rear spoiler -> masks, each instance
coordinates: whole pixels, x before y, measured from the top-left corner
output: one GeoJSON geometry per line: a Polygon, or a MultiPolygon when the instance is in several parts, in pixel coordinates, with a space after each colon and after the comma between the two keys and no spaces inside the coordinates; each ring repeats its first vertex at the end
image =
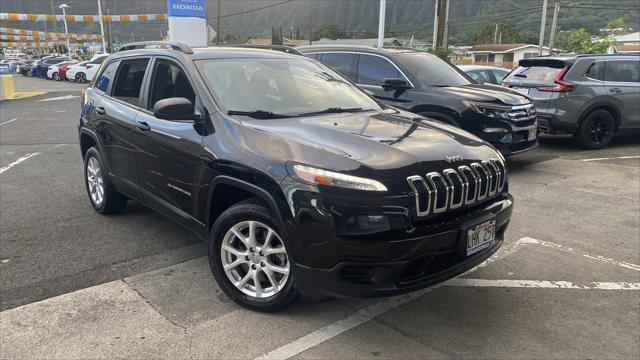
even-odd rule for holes
{"type": "Polygon", "coordinates": [[[538,66],[554,68],[559,68],[570,67],[573,65],[573,61],[557,59],[539,58],[532,58],[530,59],[523,59],[519,61],[519,66],[525,67],[538,66]]]}

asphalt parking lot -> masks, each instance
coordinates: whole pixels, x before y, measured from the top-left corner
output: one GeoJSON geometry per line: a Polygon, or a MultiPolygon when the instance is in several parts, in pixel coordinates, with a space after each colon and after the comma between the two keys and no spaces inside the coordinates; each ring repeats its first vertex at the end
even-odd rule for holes
{"type": "Polygon", "coordinates": [[[489,261],[465,275],[435,287],[399,297],[376,300],[339,299],[320,302],[301,301],[288,310],[271,315],[246,311],[228,300],[215,283],[208,267],[205,248],[194,235],[137,203],[130,202],[124,214],[104,217],[93,212],[84,189],[77,135],[80,84],[15,77],[17,90],[28,90],[41,84],[49,93],[33,98],[0,102],[0,335],[1,358],[227,358],[298,359],[369,358],[389,359],[426,358],[640,358],[640,135],[618,137],[607,150],[581,151],[568,136],[542,136],[540,148],[509,159],[510,189],[517,202],[503,248],[489,261]]]}

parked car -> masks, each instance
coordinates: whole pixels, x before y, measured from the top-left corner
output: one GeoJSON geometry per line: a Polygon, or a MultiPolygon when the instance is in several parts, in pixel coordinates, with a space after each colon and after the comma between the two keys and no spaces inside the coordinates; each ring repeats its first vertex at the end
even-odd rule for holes
{"type": "Polygon", "coordinates": [[[411,49],[386,48],[382,49],[365,46],[331,46],[314,45],[295,47],[299,51],[328,65],[345,76],[378,99],[390,105],[461,128],[492,144],[506,156],[529,150],[538,146],[535,113],[535,109],[530,99],[517,92],[494,85],[477,83],[457,68],[433,55],[411,49]]]}
{"type": "Polygon", "coordinates": [[[538,124],[541,131],[554,134],[559,133],[573,134],[575,140],[583,149],[600,149],[606,147],[615,135],[640,130],[640,54],[614,54],[612,55],[583,55],[571,57],[547,57],[520,60],[518,67],[504,79],[503,85],[521,92],[531,97],[534,101],[538,110],[538,124]]]}
{"type": "Polygon", "coordinates": [[[36,60],[30,59],[25,59],[27,60],[22,60],[18,65],[16,71],[16,72],[21,74],[25,77],[28,73],[30,76],[30,73],[32,65],[36,60]]]}
{"type": "Polygon", "coordinates": [[[74,81],[82,83],[92,81],[97,71],[102,63],[107,57],[110,54],[98,54],[93,56],[90,60],[81,64],[77,64],[72,66],[67,69],[66,76],[67,80],[74,81]]]}
{"type": "Polygon", "coordinates": [[[0,62],[0,74],[12,74],[11,68],[9,63],[0,62]]]}
{"type": "Polygon", "coordinates": [[[479,83],[501,84],[503,78],[511,71],[506,69],[498,67],[489,66],[473,65],[458,65],[458,67],[468,75],[475,81],[479,83]]]}
{"type": "Polygon", "coordinates": [[[66,75],[67,72],[70,67],[75,65],[78,64],[82,64],[86,63],[86,61],[80,62],[76,60],[77,61],[67,63],[63,65],[58,67],[58,75],[57,79],[58,81],[67,80],[66,75]]]}
{"type": "Polygon", "coordinates": [[[50,65],[47,71],[47,75],[46,78],[58,81],[62,80],[60,72],[60,68],[66,66],[70,66],[79,63],[79,61],[77,60],[70,60],[68,61],[64,61],[60,63],[54,65],[50,65]]]}
{"type": "Polygon", "coordinates": [[[269,311],[287,307],[300,293],[309,297],[332,296],[372,297],[399,294],[424,288],[458,275],[480,264],[500,247],[512,212],[513,198],[509,195],[504,157],[489,144],[457,128],[381,104],[329,67],[306,57],[276,51],[226,47],[194,49],[175,43],[148,42],[128,45],[105,61],[95,82],[81,96],[79,141],[84,163],[86,188],[91,204],[99,214],[122,211],[128,199],[136,199],[186,227],[207,242],[211,269],[222,290],[237,303],[256,310],[269,311]],[[139,48],[162,44],[162,48],[139,48]]]}
{"type": "Polygon", "coordinates": [[[16,72],[18,60],[16,59],[2,59],[4,60],[0,60],[0,64],[6,65],[2,67],[4,68],[5,74],[12,74],[16,72]]]}
{"type": "Polygon", "coordinates": [[[37,62],[37,65],[32,66],[32,76],[37,76],[43,78],[47,78],[47,73],[49,66],[58,64],[65,61],[69,61],[71,59],[67,57],[53,57],[49,58],[46,58],[37,62]]]}

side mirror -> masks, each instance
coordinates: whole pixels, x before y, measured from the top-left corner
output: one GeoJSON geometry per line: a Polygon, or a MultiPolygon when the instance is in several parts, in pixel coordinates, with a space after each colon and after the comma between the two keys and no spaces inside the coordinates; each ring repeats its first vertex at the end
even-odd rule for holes
{"type": "Polygon", "coordinates": [[[154,116],[159,119],[170,120],[196,120],[196,114],[194,114],[194,104],[188,99],[180,97],[161,99],[154,104],[153,109],[154,116]]]}
{"type": "Polygon", "coordinates": [[[382,87],[384,91],[389,91],[393,90],[400,91],[410,89],[412,88],[406,80],[397,78],[384,78],[383,81],[382,87]]]}

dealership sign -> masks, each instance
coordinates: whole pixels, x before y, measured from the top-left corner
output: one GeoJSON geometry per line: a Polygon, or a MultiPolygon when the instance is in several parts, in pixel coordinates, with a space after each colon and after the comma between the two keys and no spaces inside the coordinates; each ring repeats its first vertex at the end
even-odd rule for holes
{"type": "Polygon", "coordinates": [[[167,0],[167,10],[168,16],[172,17],[191,17],[206,18],[206,11],[205,0],[167,0]]]}

